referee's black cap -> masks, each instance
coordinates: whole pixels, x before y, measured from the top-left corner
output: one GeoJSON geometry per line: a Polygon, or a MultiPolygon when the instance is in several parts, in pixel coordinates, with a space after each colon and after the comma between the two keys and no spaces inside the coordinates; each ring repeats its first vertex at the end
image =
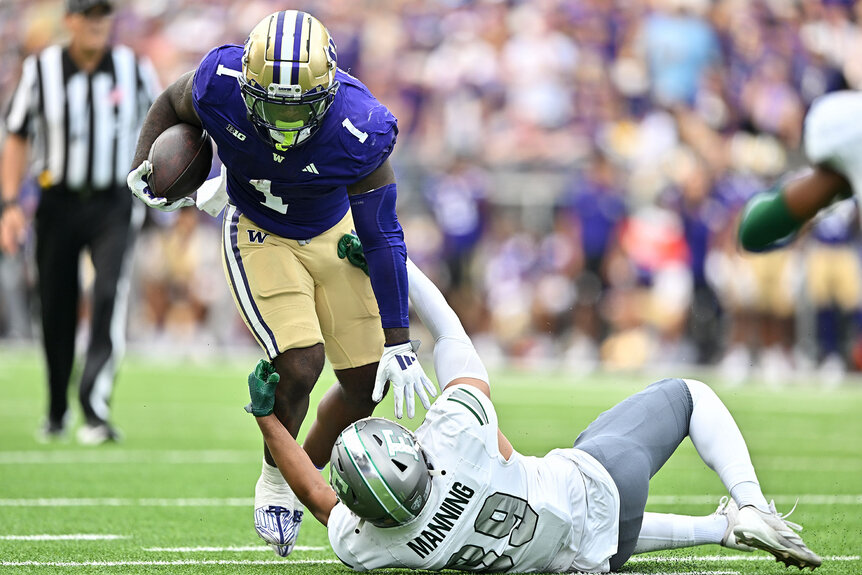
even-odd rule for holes
{"type": "Polygon", "coordinates": [[[100,8],[107,12],[111,12],[115,6],[111,0],[66,0],[66,7],[67,13],[85,13],[96,8],[100,8]]]}

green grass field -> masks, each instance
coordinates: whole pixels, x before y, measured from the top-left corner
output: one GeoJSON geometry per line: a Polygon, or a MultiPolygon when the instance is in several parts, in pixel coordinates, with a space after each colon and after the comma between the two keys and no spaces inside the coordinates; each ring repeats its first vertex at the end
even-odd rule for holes
{"type": "MultiPolygon", "coordinates": [[[[41,446],[33,435],[43,415],[45,396],[41,358],[35,351],[0,351],[0,573],[231,573],[327,574],[349,572],[329,549],[324,528],[309,516],[303,526],[298,548],[286,561],[278,558],[256,538],[251,519],[253,487],[260,469],[261,442],[254,420],[241,409],[248,397],[244,378],[256,359],[199,365],[132,357],[125,363],[115,396],[114,419],[125,435],[123,443],[87,448],[71,442],[41,446]]],[[[791,519],[804,524],[807,545],[824,557],[822,575],[862,573],[862,387],[856,383],[833,391],[803,386],[774,389],[758,386],[727,388],[708,380],[728,405],[747,438],[764,491],[786,512],[799,496],[799,505],[791,519]]],[[[493,392],[503,429],[520,452],[540,455],[552,448],[570,445],[579,431],[601,411],[650,382],[651,376],[601,375],[578,379],[571,375],[535,374],[511,372],[493,374],[493,392]]],[[[710,514],[725,491],[715,475],[703,465],[688,440],[652,482],[649,511],[710,514]]],[[[628,573],[736,574],[792,572],[763,553],[745,554],[709,545],[694,549],[637,556],[623,568],[628,573]]],[[[376,415],[392,415],[391,403],[383,402],[376,415]]],[[[319,393],[332,382],[331,372],[317,385],[319,393]]]]}

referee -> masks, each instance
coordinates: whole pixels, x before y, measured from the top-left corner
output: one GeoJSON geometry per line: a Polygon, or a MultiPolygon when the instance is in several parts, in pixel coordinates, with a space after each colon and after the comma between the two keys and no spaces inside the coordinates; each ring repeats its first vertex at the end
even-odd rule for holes
{"type": "Polygon", "coordinates": [[[21,78],[4,117],[6,136],[0,156],[0,248],[9,257],[16,256],[25,237],[26,220],[17,198],[29,165],[37,180],[41,193],[35,216],[35,235],[43,345],[47,361],[49,406],[41,437],[48,440],[64,437],[68,420],[68,389],[73,367],[80,292],[79,262],[83,251],[89,253],[95,274],[90,305],[89,339],[78,392],[85,421],[76,434],[80,443],[97,444],[118,439],[117,431],[109,424],[109,406],[115,375],[124,347],[126,313],[133,242],[143,218],[143,206],[133,203],[125,182],[142,120],[160,88],[151,66],[124,46],[110,46],[113,6],[111,0],[66,0],[65,24],[70,33],[68,46],[54,45],[24,60],[21,78]]]}

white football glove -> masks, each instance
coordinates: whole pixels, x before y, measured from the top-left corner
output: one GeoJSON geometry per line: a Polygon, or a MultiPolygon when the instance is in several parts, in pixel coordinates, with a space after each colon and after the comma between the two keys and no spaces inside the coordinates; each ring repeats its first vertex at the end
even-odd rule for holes
{"type": "Polygon", "coordinates": [[[148,160],[144,160],[139,166],[128,174],[127,179],[127,184],[132,193],[141,200],[148,206],[165,212],[174,211],[180,208],[195,205],[195,201],[190,197],[186,197],[170,202],[165,197],[158,197],[153,194],[146,179],[152,172],[152,163],[148,160]]]}
{"type": "Polygon", "coordinates": [[[205,212],[213,217],[217,217],[219,213],[223,210],[228,201],[228,196],[226,187],[227,183],[226,171],[226,167],[222,164],[220,175],[204,182],[196,191],[196,205],[198,209],[205,212]]]}
{"type": "Polygon", "coordinates": [[[418,347],[418,341],[409,341],[402,344],[385,347],[378,366],[372,400],[379,403],[382,399],[386,382],[391,381],[394,397],[394,408],[396,417],[400,419],[403,415],[403,405],[406,398],[407,418],[413,418],[415,414],[415,394],[419,396],[420,400],[425,408],[429,409],[431,405],[428,394],[436,398],[437,389],[434,383],[427,377],[419,363],[415,351],[418,347]]]}

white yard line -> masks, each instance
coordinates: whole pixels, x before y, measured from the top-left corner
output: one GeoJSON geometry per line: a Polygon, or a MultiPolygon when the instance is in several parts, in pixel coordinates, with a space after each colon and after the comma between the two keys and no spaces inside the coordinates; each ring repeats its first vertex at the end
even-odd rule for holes
{"type": "Polygon", "coordinates": [[[783,471],[804,471],[808,472],[815,471],[819,473],[828,472],[845,472],[862,471],[862,458],[854,457],[851,453],[844,456],[825,456],[821,457],[801,456],[797,457],[791,456],[759,456],[754,458],[755,467],[758,471],[764,469],[783,471]]]}
{"type": "Polygon", "coordinates": [[[0,567],[90,567],[147,566],[174,566],[197,565],[246,565],[250,566],[265,565],[278,565],[285,566],[299,564],[343,564],[336,559],[306,560],[182,560],[160,561],[80,561],[58,562],[28,561],[0,561],[0,567]]]}
{"type": "MultiPolygon", "coordinates": [[[[798,500],[800,505],[862,505],[862,494],[833,495],[827,494],[802,494],[798,495],[785,495],[767,496],[767,499],[773,499],[777,505],[793,505],[798,500]]],[[[719,496],[713,495],[650,495],[647,504],[662,505],[716,504],[719,496]]]]}
{"type": "MultiPolygon", "coordinates": [[[[337,560],[177,560],[175,561],[90,561],[74,562],[6,561],[0,562],[0,566],[7,567],[88,567],[151,566],[181,566],[214,565],[256,566],[273,565],[285,566],[301,564],[343,564],[337,560]]],[[[739,575],[740,572],[727,570],[715,571],[702,571],[667,572],[660,575],[739,575]]],[[[627,575],[656,575],[651,573],[631,572],[627,575]]]]}
{"type": "Polygon", "coordinates": [[[0,540],[29,541],[53,541],[76,540],[84,541],[107,540],[111,540],[124,539],[130,537],[125,535],[103,534],[36,534],[34,535],[0,535],[0,540]]]}
{"type": "MultiPolygon", "coordinates": [[[[307,560],[182,560],[160,561],[94,561],[64,562],[20,561],[0,561],[0,566],[7,567],[92,567],[145,566],[179,566],[212,565],[260,566],[269,565],[277,565],[284,566],[302,564],[340,564],[340,561],[332,559],[307,560]]],[[[743,556],[692,556],[690,557],[643,557],[633,558],[628,561],[637,563],[660,562],[722,561],[742,560],[773,560],[769,557],[760,557],[753,559],[743,556]]],[[[702,571],[666,572],[661,575],[737,575],[741,572],[728,570],[714,571],[702,571]]],[[[859,556],[834,556],[823,558],[828,561],[848,561],[859,560],[859,556]]],[[[647,575],[644,573],[632,572],[628,575],[647,575]]]]}
{"type": "MultiPolygon", "coordinates": [[[[256,462],[260,459],[256,453],[238,450],[182,450],[98,451],[73,449],[61,451],[0,451],[0,465],[137,464],[243,464],[256,462]]],[[[813,469],[823,472],[847,472],[862,471],[862,460],[836,458],[832,457],[801,457],[784,456],[780,457],[760,457],[756,459],[757,468],[781,471],[807,471],[813,469]]]]}
{"type": "MultiPolygon", "coordinates": [[[[237,497],[235,498],[4,498],[0,498],[0,507],[151,507],[240,507],[253,505],[253,499],[249,497],[237,497]]],[[[649,498],[648,504],[660,506],[675,505],[716,505],[721,495],[714,495],[654,495],[649,498]]],[[[800,505],[820,506],[825,505],[862,505],[862,494],[837,495],[819,494],[802,494],[798,497],[800,505]]],[[[797,496],[779,495],[773,498],[778,505],[793,505],[797,500],[797,496]]]]}
{"type": "Polygon", "coordinates": [[[683,572],[664,572],[658,573],[652,572],[648,573],[634,572],[627,572],[627,575],[739,575],[740,571],[687,571],[683,572]]]}
{"type": "MultiPolygon", "coordinates": [[[[628,563],[649,563],[653,562],[660,563],[664,562],[671,563],[678,563],[699,561],[712,562],[743,561],[775,561],[775,558],[769,555],[756,554],[758,555],[723,555],[699,556],[695,555],[685,556],[648,556],[644,557],[638,556],[629,558],[628,563]]],[[[827,556],[821,557],[825,561],[857,561],[862,559],[860,555],[848,555],[846,556],[827,556]]]]}
{"type": "MultiPolygon", "coordinates": [[[[272,552],[272,547],[263,544],[254,546],[238,546],[216,547],[203,546],[199,547],[147,547],[143,548],[144,551],[153,552],[185,553],[208,552],[272,552]]],[[[296,546],[293,551],[325,551],[329,549],[328,547],[310,546],[296,546]]]]}
{"type": "Polygon", "coordinates": [[[241,507],[253,505],[253,498],[176,498],[172,499],[164,498],[47,498],[25,499],[0,499],[0,507],[121,507],[125,506],[136,507],[241,507]]]}
{"type": "Polygon", "coordinates": [[[0,451],[0,465],[65,464],[185,464],[226,464],[259,462],[260,457],[256,452],[236,450],[168,450],[164,451],[156,450],[93,451],[89,450],[65,450],[63,451],[0,451]]]}

